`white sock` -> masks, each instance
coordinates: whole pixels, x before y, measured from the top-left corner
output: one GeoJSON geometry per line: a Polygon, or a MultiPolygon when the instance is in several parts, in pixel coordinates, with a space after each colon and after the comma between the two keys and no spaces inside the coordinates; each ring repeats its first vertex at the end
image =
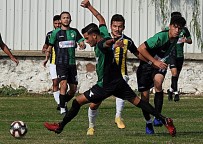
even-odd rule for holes
{"type": "Polygon", "coordinates": [[[91,110],[91,109],[89,106],[88,112],[89,124],[89,128],[93,128],[95,125],[96,117],[98,113],[97,110],[91,110]]]}
{"type": "Polygon", "coordinates": [[[123,109],[124,105],[124,100],[119,98],[116,98],[116,117],[121,117],[121,113],[123,109]]]}
{"type": "Polygon", "coordinates": [[[171,88],[168,90],[171,92],[173,92],[173,89],[171,88]]]}
{"type": "Polygon", "coordinates": [[[61,103],[60,102],[59,97],[60,94],[60,91],[55,91],[57,92],[53,92],[54,98],[57,104],[61,103]]]}
{"type": "Polygon", "coordinates": [[[150,120],[146,121],[147,124],[152,123],[152,122],[151,118],[150,120]]]}
{"type": "Polygon", "coordinates": [[[62,114],[66,112],[65,108],[60,108],[60,113],[62,114]]]}
{"type": "Polygon", "coordinates": [[[178,94],[178,91],[177,91],[173,93],[176,94],[174,95],[178,94]]]}

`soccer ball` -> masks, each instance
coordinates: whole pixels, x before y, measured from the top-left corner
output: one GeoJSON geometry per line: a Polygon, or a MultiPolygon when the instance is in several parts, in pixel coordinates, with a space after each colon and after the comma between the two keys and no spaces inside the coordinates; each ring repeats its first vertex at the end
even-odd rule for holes
{"type": "Polygon", "coordinates": [[[11,123],[10,128],[10,133],[13,137],[18,138],[22,138],[27,132],[27,128],[26,124],[22,121],[15,121],[11,123]]]}

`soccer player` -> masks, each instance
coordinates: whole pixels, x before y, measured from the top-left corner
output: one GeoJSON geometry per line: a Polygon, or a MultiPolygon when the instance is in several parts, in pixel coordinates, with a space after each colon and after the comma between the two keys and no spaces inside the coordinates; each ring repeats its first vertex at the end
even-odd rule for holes
{"type": "MultiPolygon", "coordinates": [[[[60,92],[59,91],[59,85],[57,77],[56,68],[56,64],[55,66],[56,60],[56,56],[54,48],[53,47],[50,53],[50,66],[49,64],[50,69],[50,73],[52,81],[53,91],[53,95],[55,100],[57,104],[57,110],[60,110],[60,107],[59,102],[60,104],[59,96],[60,92]]],[[[51,35],[53,31],[53,30],[49,32],[48,32],[46,36],[45,43],[43,46],[42,50],[42,54],[43,52],[44,54],[47,49],[49,45],[49,40],[51,35]]],[[[61,24],[60,23],[60,15],[55,15],[53,18],[53,25],[54,29],[60,28],[61,24]]],[[[46,63],[44,63],[45,65],[43,66],[46,66],[46,63]]]]}
{"type": "MultiPolygon", "coordinates": [[[[114,14],[111,19],[111,24],[110,26],[111,30],[111,34],[110,32],[111,37],[117,39],[121,40],[122,39],[124,43],[124,47],[119,47],[115,49],[114,54],[115,60],[118,66],[125,81],[128,82],[129,78],[128,79],[127,68],[127,63],[126,65],[127,57],[127,52],[128,50],[132,53],[137,56],[137,48],[134,43],[130,38],[123,34],[123,32],[125,28],[125,20],[123,16],[118,14],[114,14]]],[[[87,135],[94,135],[95,129],[95,124],[97,113],[98,113],[97,110],[101,103],[96,103],[98,104],[92,103],[91,102],[89,109],[88,108],[89,127],[87,131],[87,135]]],[[[118,128],[122,129],[125,128],[125,125],[121,116],[121,113],[123,109],[124,105],[124,100],[120,99],[121,98],[116,98],[116,107],[115,124],[116,122],[118,128]]],[[[87,1],[82,1],[81,6],[90,10],[94,16],[98,19],[100,27],[102,25],[106,25],[106,23],[104,17],[91,5],[89,1],[85,0],[87,1]],[[99,14],[100,16],[97,17],[95,16],[99,14]]]]}
{"type": "MultiPolygon", "coordinates": [[[[171,87],[167,90],[168,96],[168,100],[171,101],[173,100],[173,94],[175,95],[174,98],[174,102],[179,101],[180,97],[179,99],[178,85],[178,81],[180,73],[181,72],[184,60],[184,51],[183,46],[184,48],[184,43],[191,44],[192,44],[192,41],[190,33],[187,27],[183,27],[183,28],[179,36],[178,43],[177,41],[176,48],[175,57],[170,57],[169,65],[171,72],[172,75],[171,80],[171,87]]],[[[172,12],[171,15],[171,17],[176,16],[182,16],[180,12],[172,12]]]]}
{"type": "Polygon", "coordinates": [[[71,20],[71,16],[69,12],[63,11],[60,15],[61,28],[59,28],[53,31],[50,38],[49,42],[49,46],[46,52],[46,58],[44,62],[45,66],[49,58],[52,48],[54,47],[55,52],[56,56],[56,69],[59,82],[60,86],[60,93],[59,97],[60,101],[60,113],[63,114],[66,112],[66,103],[73,98],[77,89],[78,80],[77,79],[77,72],[75,56],[75,50],[77,47],[77,42],[80,47],[84,49],[85,47],[84,40],[82,36],[77,29],[70,27],[71,20]],[[69,90],[67,93],[67,84],[69,84],[69,90]]]}
{"type": "Polygon", "coordinates": [[[1,35],[1,32],[0,35],[0,48],[9,56],[12,61],[16,63],[17,66],[19,63],[19,62],[13,55],[6,44],[3,42],[1,35]]]}
{"type": "MultiPolygon", "coordinates": [[[[162,115],[156,111],[154,107],[147,102],[142,101],[134,92],[126,82],[123,77],[119,68],[115,60],[114,55],[112,48],[115,49],[118,47],[124,47],[123,40],[120,40],[109,38],[109,34],[106,26],[101,24],[99,28],[95,23],[91,23],[82,29],[82,33],[86,41],[90,46],[94,48],[96,59],[97,64],[96,65],[96,69],[98,80],[96,84],[91,88],[78,96],[73,100],[72,105],[70,109],[66,114],[61,122],[57,123],[51,123],[45,122],[44,125],[47,129],[54,132],[58,134],[62,132],[67,123],[68,123],[77,115],[79,111],[81,106],[88,103],[98,103],[102,101],[112,95],[113,95],[122,99],[127,100],[134,105],[148,112],[156,117],[161,120],[168,130],[171,136],[175,136],[176,132],[176,129],[171,118],[167,118],[162,115]]],[[[101,17],[101,15],[97,13],[96,17],[101,17]]]]}
{"type": "MultiPolygon", "coordinates": [[[[179,16],[174,16],[173,18],[172,16],[169,26],[169,30],[165,30],[156,34],[152,37],[148,39],[138,47],[138,50],[142,56],[143,56],[148,60],[148,64],[147,62],[141,60],[137,71],[137,75],[138,89],[140,93],[141,91],[141,99],[147,102],[149,102],[149,91],[154,85],[155,91],[154,101],[155,109],[160,113],[161,113],[163,104],[163,92],[162,85],[167,69],[168,60],[169,58],[175,50],[179,35],[186,23],[185,19],[183,17],[179,16]]],[[[143,114],[146,120],[146,134],[154,134],[154,130],[153,128],[152,121],[148,112],[146,112],[143,108],[143,114]]],[[[155,118],[153,122],[154,126],[162,126],[162,120],[155,118]]]]}

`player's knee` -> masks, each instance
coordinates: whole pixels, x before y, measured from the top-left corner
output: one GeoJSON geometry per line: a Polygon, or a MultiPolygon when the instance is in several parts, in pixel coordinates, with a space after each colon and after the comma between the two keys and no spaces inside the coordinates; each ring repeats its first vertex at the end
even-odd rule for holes
{"type": "Polygon", "coordinates": [[[96,103],[98,104],[92,103],[91,103],[89,107],[90,107],[91,110],[95,110],[99,108],[97,107],[99,107],[101,103],[96,103]]]}
{"type": "Polygon", "coordinates": [[[80,108],[81,106],[77,100],[75,98],[72,103],[72,107],[76,108],[80,108]]]}

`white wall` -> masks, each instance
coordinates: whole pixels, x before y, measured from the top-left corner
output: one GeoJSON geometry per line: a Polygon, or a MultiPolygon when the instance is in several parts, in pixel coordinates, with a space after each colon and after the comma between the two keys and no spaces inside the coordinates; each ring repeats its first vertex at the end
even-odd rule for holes
{"type": "MultiPolygon", "coordinates": [[[[0,31],[3,39],[12,50],[40,50],[44,42],[45,36],[47,32],[53,29],[52,24],[52,19],[55,14],[59,14],[63,11],[69,11],[72,16],[72,21],[71,26],[79,29],[79,31],[86,25],[91,22],[94,22],[98,24],[96,20],[89,11],[79,6],[82,0],[0,0],[0,31]]],[[[158,2],[161,2],[156,0],[156,4],[151,1],[155,0],[89,0],[101,13],[105,18],[109,27],[110,19],[113,14],[118,13],[124,15],[126,22],[126,26],[125,33],[132,38],[137,46],[143,42],[148,38],[157,32],[161,30],[162,25],[160,11],[158,7],[158,2]]],[[[190,22],[192,19],[193,6],[194,0],[169,0],[166,9],[167,16],[166,23],[168,24],[170,17],[170,13],[173,11],[180,11],[187,20],[187,26],[190,27],[190,22]]],[[[201,51],[198,45],[194,35],[192,32],[193,45],[185,45],[185,52],[190,53],[200,53],[201,51]]],[[[203,10],[203,4],[202,0],[198,0],[200,1],[200,21],[201,27],[203,22],[202,14],[203,10]]],[[[93,50],[89,46],[86,50],[88,51],[93,50]]],[[[202,26],[200,31],[203,31],[202,26]]]]}

